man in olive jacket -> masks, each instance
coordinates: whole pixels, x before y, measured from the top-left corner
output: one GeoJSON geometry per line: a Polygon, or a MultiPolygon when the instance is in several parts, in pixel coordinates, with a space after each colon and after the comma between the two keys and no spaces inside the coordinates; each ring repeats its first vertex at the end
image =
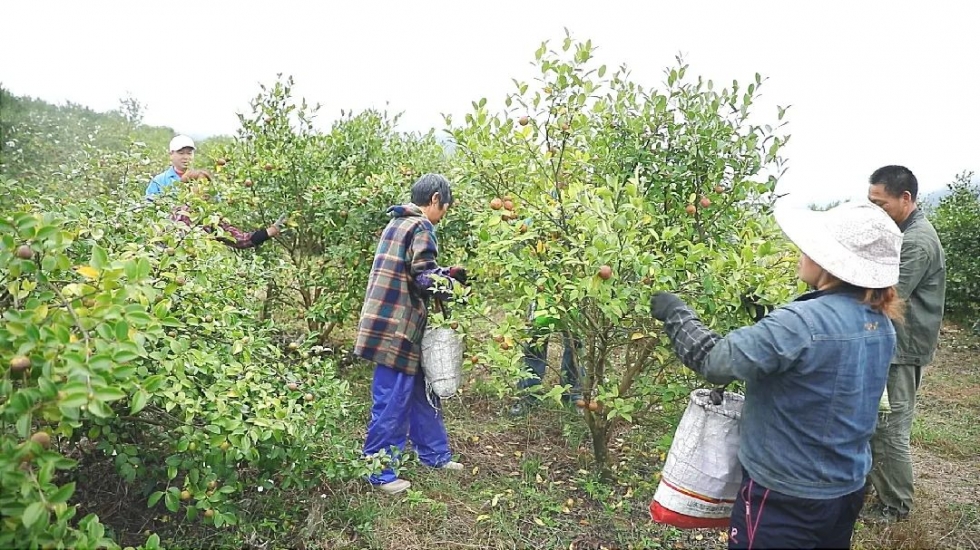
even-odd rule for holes
{"type": "Polygon", "coordinates": [[[887,391],[891,412],[880,417],[875,436],[872,440],[873,466],[870,478],[879,499],[878,510],[886,520],[901,520],[907,517],[912,508],[914,495],[910,440],[916,397],[924,368],[932,362],[937,347],[945,300],[945,260],[944,251],[935,229],[916,204],[918,188],[917,179],[908,168],[901,166],[885,166],[875,171],[870,178],[869,200],[883,208],[898,225],[904,235],[901,253],[900,278],[897,288],[901,298],[906,301],[905,323],[896,323],[897,349],[891,365],[887,383],[887,391]]]}
{"type": "MultiPolygon", "coordinates": [[[[463,465],[452,460],[446,431],[441,412],[429,402],[438,403],[438,397],[426,395],[425,377],[421,370],[421,342],[427,319],[427,308],[430,297],[449,298],[451,290],[437,289],[436,280],[443,278],[451,287],[456,283],[467,284],[466,270],[460,267],[442,268],[436,262],[438,249],[434,226],[441,220],[452,202],[450,184],[444,176],[426,173],[412,187],[412,203],[393,206],[387,210],[391,218],[381,235],[372,266],[353,353],[376,364],[372,385],[373,403],[363,453],[369,457],[386,450],[396,457],[404,450],[407,439],[411,440],[421,462],[431,467],[460,471],[463,465]]],[[[400,493],[410,487],[410,481],[398,478],[390,466],[379,475],[371,476],[369,481],[388,494],[400,493]]]]}

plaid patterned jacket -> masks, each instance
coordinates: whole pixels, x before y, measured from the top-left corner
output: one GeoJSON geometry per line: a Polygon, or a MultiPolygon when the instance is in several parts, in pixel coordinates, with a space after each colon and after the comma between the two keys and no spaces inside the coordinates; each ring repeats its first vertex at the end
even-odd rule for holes
{"type": "Polygon", "coordinates": [[[372,362],[412,375],[418,372],[421,360],[421,340],[426,326],[428,301],[433,284],[432,274],[448,278],[449,269],[437,265],[438,247],[433,225],[424,216],[420,208],[412,203],[390,207],[388,213],[392,217],[381,235],[374,259],[360,318],[354,349],[356,355],[372,362]]]}

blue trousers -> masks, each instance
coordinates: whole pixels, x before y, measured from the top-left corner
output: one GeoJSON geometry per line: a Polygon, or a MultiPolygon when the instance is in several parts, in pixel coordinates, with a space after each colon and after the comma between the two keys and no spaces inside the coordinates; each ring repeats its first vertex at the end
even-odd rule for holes
{"type": "Polygon", "coordinates": [[[743,468],[743,481],[732,510],[729,543],[729,549],[796,548],[849,548],[854,526],[864,502],[865,487],[853,493],[838,498],[817,500],[793,497],[763,487],[750,478],[748,473],[743,468]]]}
{"type": "MultiPolygon", "coordinates": [[[[376,365],[372,385],[373,402],[363,452],[367,456],[386,450],[396,458],[404,452],[406,443],[409,438],[422,463],[434,467],[440,467],[451,460],[448,438],[441,411],[429,404],[425,392],[425,377],[421,370],[415,375],[410,375],[382,365],[376,365]]],[[[397,476],[393,469],[387,468],[378,475],[370,476],[369,481],[373,484],[385,484],[396,480],[397,476]]],[[[438,396],[432,396],[433,403],[439,405],[438,396]]]]}
{"type": "MultiPolygon", "coordinates": [[[[545,334],[539,336],[524,349],[524,360],[527,370],[535,376],[522,379],[518,385],[518,389],[526,389],[540,385],[546,371],[549,336],[545,334]]],[[[562,384],[568,384],[572,386],[569,397],[573,402],[581,397],[581,380],[585,378],[584,370],[581,366],[576,370],[575,366],[576,362],[575,353],[582,345],[580,341],[571,339],[568,334],[563,332],[562,336],[563,352],[561,362],[561,372],[562,384]]]]}

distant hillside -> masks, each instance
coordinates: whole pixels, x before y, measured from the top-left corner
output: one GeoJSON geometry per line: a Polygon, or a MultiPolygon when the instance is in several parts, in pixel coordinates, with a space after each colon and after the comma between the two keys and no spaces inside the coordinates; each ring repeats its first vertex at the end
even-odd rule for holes
{"type": "MultiPolygon", "coordinates": [[[[948,186],[941,189],[929,192],[921,196],[918,202],[922,205],[928,208],[933,208],[937,207],[942,199],[950,193],[948,186]]],[[[976,187],[980,188],[980,176],[975,176],[972,180],[971,184],[976,187]]]]}
{"type": "Polygon", "coordinates": [[[122,100],[119,109],[107,112],[98,112],[78,104],[67,102],[64,106],[25,96],[15,96],[0,85],[0,173],[16,179],[27,180],[37,177],[44,177],[74,165],[93,151],[110,152],[123,152],[133,141],[144,143],[151,154],[160,156],[161,163],[166,163],[165,150],[174,132],[171,128],[142,125],[142,106],[135,100],[122,100]]]}

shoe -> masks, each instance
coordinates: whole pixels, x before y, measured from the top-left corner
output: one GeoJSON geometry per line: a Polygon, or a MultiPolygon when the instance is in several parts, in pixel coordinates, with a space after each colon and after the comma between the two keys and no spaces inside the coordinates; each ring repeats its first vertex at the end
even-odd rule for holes
{"type": "Polygon", "coordinates": [[[394,495],[405,491],[411,487],[411,483],[407,480],[398,478],[395,481],[375,486],[383,492],[389,495],[394,495]]]}
{"type": "Polygon", "coordinates": [[[864,507],[860,515],[861,519],[875,523],[889,524],[906,521],[909,515],[909,511],[903,511],[883,505],[881,502],[876,500],[873,504],[864,507]]]}
{"type": "Polygon", "coordinates": [[[903,511],[889,507],[883,507],[880,513],[881,521],[888,524],[907,521],[909,516],[909,511],[903,511]]]}
{"type": "Polygon", "coordinates": [[[439,469],[454,471],[462,471],[464,468],[463,464],[455,461],[450,461],[439,467],[439,469]]]}
{"type": "Polygon", "coordinates": [[[529,413],[531,407],[531,403],[526,400],[522,399],[513,405],[509,410],[509,415],[514,417],[523,416],[529,413]]]}

